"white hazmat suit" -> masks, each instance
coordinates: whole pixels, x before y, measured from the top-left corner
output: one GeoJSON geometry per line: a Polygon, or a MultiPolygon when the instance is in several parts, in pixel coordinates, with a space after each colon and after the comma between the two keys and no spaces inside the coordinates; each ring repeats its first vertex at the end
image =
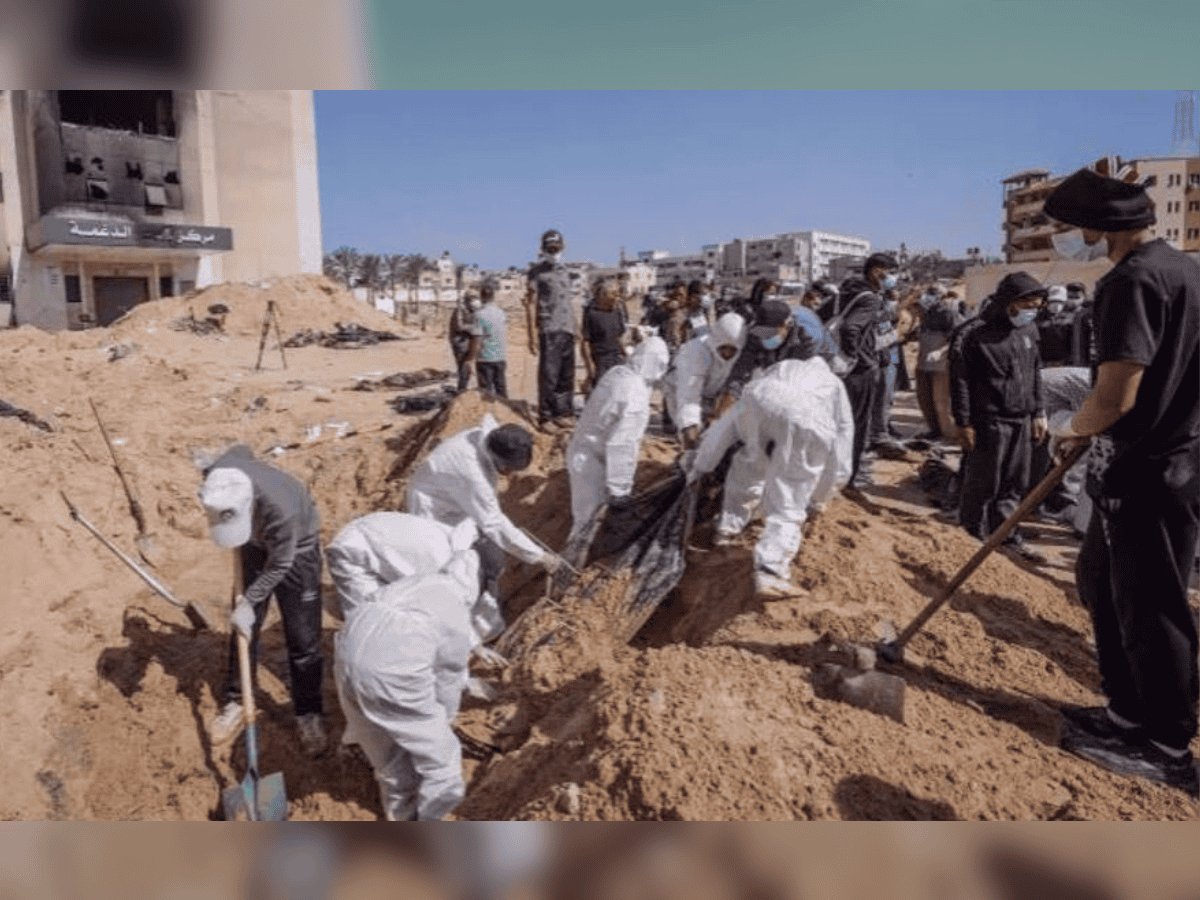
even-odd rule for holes
{"type": "Polygon", "coordinates": [[[440,820],[462,800],[465,790],[461,769],[461,746],[451,727],[468,677],[468,658],[476,639],[469,612],[478,584],[478,556],[471,550],[456,555],[443,572],[406,578],[380,589],[373,600],[354,608],[335,638],[335,679],[347,726],[342,743],[359,743],[373,767],[388,821],[440,820]]]}
{"type": "Polygon", "coordinates": [[[612,367],[598,382],[588,399],[567,449],[566,458],[570,484],[573,524],[571,537],[589,521],[598,508],[612,498],[628,496],[633,486],[641,441],[649,421],[651,393],[666,371],[670,354],[664,340],[653,335],[643,340],[625,363],[612,367]]]}
{"type": "MultiPolygon", "coordinates": [[[[465,520],[452,528],[434,520],[403,513],[384,511],[369,514],[353,521],[343,528],[326,549],[326,561],[337,592],[342,619],[347,618],[355,607],[371,600],[379,589],[403,578],[434,573],[442,569],[455,554],[471,548],[479,533],[472,520],[465,520]]],[[[482,592],[471,611],[472,623],[482,642],[503,630],[503,620],[495,599],[490,593],[482,592]]]]}
{"type": "Polygon", "coordinates": [[[495,488],[498,473],[485,443],[489,434],[498,427],[495,419],[488,413],[483,417],[479,426],[459,433],[436,448],[413,475],[408,488],[408,512],[452,526],[470,518],[494,547],[480,546],[487,583],[494,584],[504,561],[493,559],[495,547],[532,564],[551,565],[555,557],[534,542],[502,512],[495,488]]]}
{"type": "Polygon", "coordinates": [[[760,504],[766,524],[754,552],[755,567],[784,580],[800,546],[802,529],[809,507],[822,507],[850,478],[854,420],[843,383],[819,356],[806,360],[787,360],[777,363],[748,385],[737,404],[705,433],[690,470],[693,476],[714,470],[730,447],[739,439],[745,444],[735,455],[725,483],[723,506],[717,529],[719,536],[741,533],[760,504]]]}
{"type": "Polygon", "coordinates": [[[662,388],[664,400],[671,419],[680,431],[691,426],[703,427],[703,419],[720,393],[744,345],[746,337],[746,324],[744,319],[736,313],[726,313],[718,319],[709,333],[686,342],[680,349],[670,369],[664,378],[662,388]],[[734,346],[736,352],[726,361],[717,350],[724,345],[734,346]]]}

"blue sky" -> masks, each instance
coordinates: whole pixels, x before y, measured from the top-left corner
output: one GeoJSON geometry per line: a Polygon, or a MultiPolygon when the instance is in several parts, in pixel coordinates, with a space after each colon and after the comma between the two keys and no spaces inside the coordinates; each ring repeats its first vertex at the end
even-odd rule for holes
{"type": "Polygon", "coordinates": [[[532,260],[541,231],[556,226],[567,236],[567,258],[614,264],[620,249],[695,252],[704,243],[797,230],[825,230],[863,236],[880,248],[938,249],[958,257],[971,245],[1000,252],[1001,178],[1031,166],[1067,173],[1107,152],[1132,157],[1176,155],[1180,149],[1173,137],[1176,91],[967,91],[957,92],[661,91],[418,91],[318,92],[315,100],[323,237],[326,252],[346,243],[364,252],[443,253],[493,269],[532,260]]]}

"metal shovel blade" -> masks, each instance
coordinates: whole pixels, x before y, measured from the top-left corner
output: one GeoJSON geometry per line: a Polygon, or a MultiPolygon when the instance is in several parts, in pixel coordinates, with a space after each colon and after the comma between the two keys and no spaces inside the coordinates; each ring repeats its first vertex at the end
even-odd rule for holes
{"type": "Polygon", "coordinates": [[[905,696],[905,681],[900,677],[875,670],[866,671],[848,666],[827,664],[820,667],[814,674],[814,687],[823,695],[892,719],[900,724],[904,724],[905,696]]]}
{"type": "Polygon", "coordinates": [[[241,783],[225,790],[222,796],[225,821],[286,821],[288,805],[282,772],[262,777],[255,777],[249,772],[241,783]]]}

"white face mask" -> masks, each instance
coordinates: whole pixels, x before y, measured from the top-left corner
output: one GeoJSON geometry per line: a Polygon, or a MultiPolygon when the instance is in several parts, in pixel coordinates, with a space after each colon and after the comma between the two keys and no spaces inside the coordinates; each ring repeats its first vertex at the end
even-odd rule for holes
{"type": "Polygon", "coordinates": [[[1070,231],[1051,235],[1052,245],[1062,258],[1067,260],[1087,262],[1107,256],[1108,250],[1106,237],[1094,244],[1087,244],[1080,229],[1074,229],[1070,231]]]}

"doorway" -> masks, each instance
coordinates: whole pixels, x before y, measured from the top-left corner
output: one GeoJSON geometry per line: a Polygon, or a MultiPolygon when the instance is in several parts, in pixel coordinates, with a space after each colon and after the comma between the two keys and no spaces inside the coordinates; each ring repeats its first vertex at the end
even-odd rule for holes
{"type": "Polygon", "coordinates": [[[97,324],[102,327],[112,323],[138,304],[146,302],[150,299],[148,279],[132,277],[94,277],[94,295],[97,324]]]}

